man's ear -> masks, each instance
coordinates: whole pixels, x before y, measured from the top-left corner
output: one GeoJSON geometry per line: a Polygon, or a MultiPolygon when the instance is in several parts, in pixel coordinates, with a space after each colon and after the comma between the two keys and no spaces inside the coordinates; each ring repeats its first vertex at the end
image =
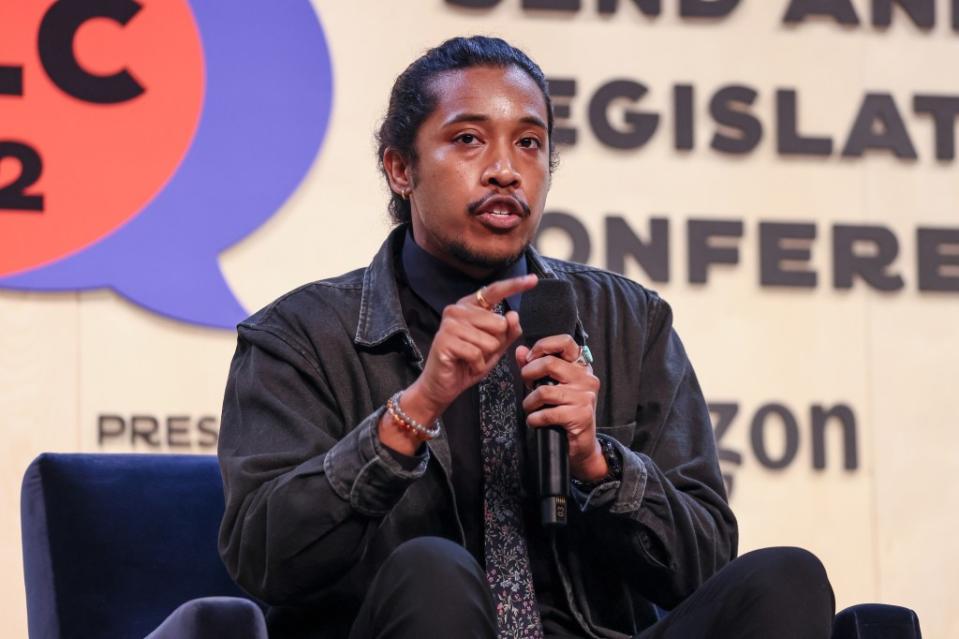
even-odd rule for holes
{"type": "Polygon", "coordinates": [[[389,147],[384,151],[383,160],[383,164],[389,183],[391,190],[402,197],[407,198],[412,190],[413,186],[412,173],[412,168],[411,164],[404,155],[394,148],[389,147]]]}

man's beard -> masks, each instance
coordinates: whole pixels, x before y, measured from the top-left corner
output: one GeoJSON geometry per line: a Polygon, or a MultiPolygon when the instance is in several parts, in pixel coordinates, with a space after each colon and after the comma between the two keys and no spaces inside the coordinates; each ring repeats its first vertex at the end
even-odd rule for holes
{"type": "MultiPolygon", "coordinates": [[[[442,239],[448,254],[455,258],[460,263],[495,272],[503,270],[513,265],[525,252],[530,244],[528,240],[518,253],[502,258],[492,257],[480,254],[472,250],[457,237],[443,237],[442,239]]],[[[497,195],[494,191],[481,198],[467,205],[467,210],[470,216],[475,216],[483,205],[491,198],[497,195]]],[[[514,196],[513,198],[525,217],[529,217],[532,213],[527,203],[514,196]]]]}
{"type": "Polygon", "coordinates": [[[456,239],[443,238],[447,253],[461,263],[468,265],[495,272],[504,270],[512,265],[523,256],[530,245],[529,241],[522,247],[518,253],[504,257],[499,257],[484,255],[470,249],[467,245],[456,239]]]}

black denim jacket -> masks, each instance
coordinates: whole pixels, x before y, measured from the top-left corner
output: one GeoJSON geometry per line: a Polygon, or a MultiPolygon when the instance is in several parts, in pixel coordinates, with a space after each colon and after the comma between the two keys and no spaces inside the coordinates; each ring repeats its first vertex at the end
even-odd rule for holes
{"type": "MultiPolygon", "coordinates": [[[[438,535],[463,543],[451,482],[451,454],[444,435],[428,443],[428,454],[413,471],[404,470],[380,445],[375,430],[389,396],[414,382],[424,365],[404,322],[396,286],[395,254],[406,228],[393,231],[368,268],[304,286],[283,296],[239,325],[237,346],[225,392],[218,453],[224,481],[226,507],[218,547],[230,574],[245,590],[272,605],[269,615],[273,636],[344,637],[378,567],[399,543],[418,536],[438,535]]],[[[619,637],[636,633],[656,620],[656,607],[672,608],[736,555],[737,523],[727,504],[708,411],[694,373],[671,322],[671,309],[659,296],[627,278],[587,266],[542,257],[530,249],[531,272],[570,281],[575,289],[581,323],[594,358],[594,372],[602,383],[597,406],[598,433],[615,441],[623,460],[622,478],[593,503],[570,512],[568,526],[555,537],[551,549],[568,603],[586,636],[619,637]]]]}

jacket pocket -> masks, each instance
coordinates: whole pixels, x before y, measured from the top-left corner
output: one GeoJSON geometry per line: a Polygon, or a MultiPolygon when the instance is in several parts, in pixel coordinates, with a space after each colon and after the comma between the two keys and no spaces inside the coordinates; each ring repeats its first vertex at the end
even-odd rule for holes
{"type": "Polygon", "coordinates": [[[597,434],[605,435],[614,438],[626,447],[631,447],[632,442],[635,434],[636,426],[636,422],[635,421],[624,424],[609,426],[597,426],[597,434]]]}

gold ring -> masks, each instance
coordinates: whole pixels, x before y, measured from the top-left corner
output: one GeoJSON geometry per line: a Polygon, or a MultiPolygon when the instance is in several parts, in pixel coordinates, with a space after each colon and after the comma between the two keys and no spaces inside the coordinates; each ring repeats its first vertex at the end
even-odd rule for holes
{"type": "Polygon", "coordinates": [[[488,311],[492,310],[493,306],[488,301],[485,297],[483,293],[485,287],[482,287],[476,291],[475,296],[476,301],[480,307],[488,311]]]}

